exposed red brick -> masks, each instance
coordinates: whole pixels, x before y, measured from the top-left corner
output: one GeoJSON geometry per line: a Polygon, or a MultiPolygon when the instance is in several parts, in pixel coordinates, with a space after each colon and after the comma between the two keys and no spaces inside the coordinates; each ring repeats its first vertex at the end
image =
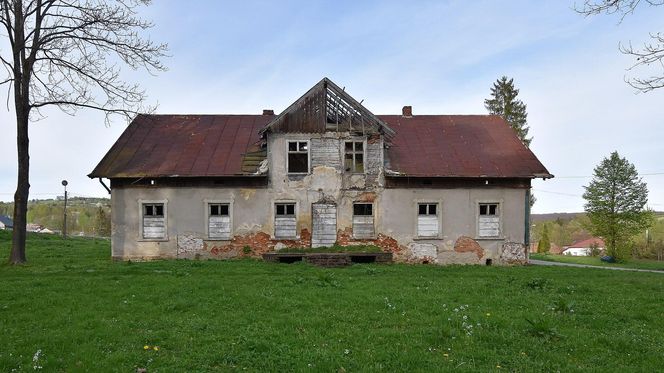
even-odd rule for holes
{"type": "Polygon", "coordinates": [[[477,256],[480,260],[484,255],[484,251],[477,241],[469,237],[465,236],[461,236],[456,240],[454,247],[454,251],[459,253],[468,252],[474,252],[477,256]]]}
{"type": "Polygon", "coordinates": [[[376,198],[376,193],[374,192],[364,192],[360,194],[355,198],[356,203],[357,202],[374,202],[376,198]]]}
{"type": "Polygon", "coordinates": [[[309,247],[311,244],[311,233],[306,229],[302,229],[300,233],[300,238],[296,240],[284,240],[272,239],[270,235],[264,232],[259,232],[246,235],[234,236],[229,243],[220,246],[212,245],[206,242],[204,246],[204,250],[209,251],[212,256],[224,256],[235,251],[239,257],[260,257],[264,253],[272,251],[277,243],[281,243],[289,247],[309,247]],[[245,252],[245,247],[249,248],[249,252],[245,252]]]}

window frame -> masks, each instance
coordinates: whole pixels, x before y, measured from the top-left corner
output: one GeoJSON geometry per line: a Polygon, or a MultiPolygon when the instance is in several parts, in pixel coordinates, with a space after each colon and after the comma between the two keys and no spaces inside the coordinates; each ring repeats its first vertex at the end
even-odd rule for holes
{"type": "Polygon", "coordinates": [[[365,138],[360,140],[347,140],[343,141],[343,150],[342,165],[344,173],[361,175],[366,174],[366,168],[367,160],[366,153],[367,147],[365,138]],[[347,153],[346,146],[349,142],[353,144],[353,149],[351,153],[353,157],[353,165],[351,170],[347,171],[346,168],[346,157],[347,153]],[[356,155],[358,154],[362,154],[363,162],[363,167],[362,172],[356,171],[356,155]],[[361,153],[357,152],[355,149],[355,144],[360,143],[362,144],[362,149],[361,153]]]}
{"type": "Polygon", "coordinates": [[[168,199],[152,200],[147,200],[139,199],[138,202],[139,215],[139,219],[138,242],[165,242],[169,241],[168,208],[168,199]],[[155,205],[158,204],[163,204],[164,231],[164,236],[159,238],[145,238],[144,233],[144,216],[145,218],[144,209],[144,205],[155,205]]]}
{"type": "Polygon", "coordinates": [[[308,139],[286,139],[286,145],[285,143],[286,153],[286,173],[289,175],[306,175],[310,173],[311,165],[311,141],[308,139]],[[307,149],[306,153],[307,155],[307,168],[306,172],[291,172],[289,168],[290,167],[289,154],[304,154],[304,152],[299,150],[299,143],[306,143],[307,149]],[[297,143],[298,151],[289,151],[289,145],[293,142],[297,143]]]}
{"type": "Polygon", "coordinates": [[[476,235],[476,239],[481,240],[500,240],[504,239],[503,220],[503,209],[504,203],[502,199],[499,200],[495,199],[489,199],[485,200],[476,200],[475,203],[476,206],[475,211],[476,235]],[[492,236],[484,236],[480,235],[480,216],[493,216],[498,218],[498,235],[492,236]],[[482,215],[481,212],[481,205],[496,205],[497,213],[492,215],[488,214],[482,215]]]}
{"type": "Polygon", "coordinates": [[[415,209],[414,214],[414,240],[435,240],[443,238],[443,224],[442,226],[443,215],[442,211],[443,207],[443,200],[425,199],[415,199],[414,202],[415,209]],[[419,230],[419,206],[424,204],[429,205],[436,205],[436,215],[438,227],[438,233],[434,236],[421,236],[419,230]]]}
{"type": "Polygon", "coordinates": [[[376,202],[366,202],[356,201],[352,203],[351,218],[351,225],[353,233],[353,239],[376,239],[376,219],[377,221],[376,214],[376,202]],[[371,216],[372,220],[373,230],[373,234],[367,237],[363,237],[357,236],[356,231],[354,228],[355,223],[354,221],[356,216],[360,216],[364,217],[371,216]],[[371,206],[371,215],[355,215],[355,206],[359,204],[365,204],[371,206]]]}
{"type": "Polygon", "coordinates": [[[206,240],[211,241],[229,241],[232,239],[234,230],[233,220],[233,207],[234,201],[231,199],[203,199],[203,208],[205,228],[205,234],[206,240]],[[210,209],[210,205],[216,205],[214,204],[223,205],[228,205],[228,211],[230,230],[228,238],[220,237],[210,237],[209,227],[210,209]]]}
{"type": "MultiPolygon", "coordinates": [[[[297,220],[299,208],[299,203],[294,200],[275,200],[272,204],[271,210],[272,220],[273,226],[272,239],[279,240],[287,240],[300,239],[300,236],[297,223],[297,220]],[[277,205],[281,204],[285,205],[290,204],[294,205],[294,213],[292,216],[295,220],[296,225],[295,228],[295,236],[277,236],[277,228],[276,224],[277,214],[277,205]]],[[[284,217],[288,217],[291,215],[284,215],[284,217]]]]}

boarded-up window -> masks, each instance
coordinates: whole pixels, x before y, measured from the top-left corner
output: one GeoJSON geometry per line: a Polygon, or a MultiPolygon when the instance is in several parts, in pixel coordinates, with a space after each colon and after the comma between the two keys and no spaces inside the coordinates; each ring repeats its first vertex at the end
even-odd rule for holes
{"type": "Polygon", "coordinates": [[[479,237],[500,237],[500,224],[499,203],[479,203],[478,233],[479,237]]]}
{"type": "Polygon", "coordinates": [[[142,235],[144,239],[164,239],[166,236],[166,225],[164,211],[164,203],[143,203],[142,208],[143,230],[142,235]]]}
{"type": "Polygon", "coordinates": [[[373,205],[369,203],[355,203],[353,206],[353,236],[356,238],[373,238],[375,234],[374,226],[373,205]]]}
{"type": "Polygon", "coordinates": [[[208,206],[208,236],[212,239],[229,239],[231,230],[229,204],[209,203],[208,206]]]}
{"type": "Polygon", "coordinates": [[[288,173],[309,173],[309,155],[308,153],[309,149],[307,141],[288,141],[288,173]]]}
{"type": "Polygon", "coordinates": [[[296,238],[296,226],[295,203],[275,203],[275,237],[280,238],[296,238]]]}
{"type": "Polygon", "coordinates": [[[439,231],[438,204],[434,203],[419,203],[418,206],[418,210],[417,233],[419,237],[436,237],[439,235],[439,231]]]}
{"type": "Polygon", "coordinates": [[[345,150],[344,163],[346,172],[357,173],[364,173],[364,146],[362,141],[350,141],[345,143],[345,150]]]}

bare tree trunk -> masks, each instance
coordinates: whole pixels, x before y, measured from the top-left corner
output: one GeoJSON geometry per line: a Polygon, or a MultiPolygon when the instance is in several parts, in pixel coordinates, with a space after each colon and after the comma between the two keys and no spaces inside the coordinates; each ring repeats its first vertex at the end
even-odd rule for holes
{"type": "Polygon", "coordinates": [[[18,160],[18,177],[17,188],[14,197],[14,212],[13,216],[14,224],[12,235],[12,247],[10,257],[10,264],[20,264],[26,262],[26,243],[27,207],[29,196],[29,156],[28,117],[25,113],[25,109],[21,110],[17,109],[17,138],[18,160]]]}
{"type": "Polygon", "coordinates": [[[12,48],[13,54],[14,101],[17,121],[17,142],[18,170],[17,187],[14,197],[14,223],[12,237],[12,247],[9,260],[11,264],[20,264],[26,262],[27,206],[29,195],[29,145],[28,130],[30,106],[29,96],[30,70],[31,66],[26,65],[26,61],[23,5],[22,1],[15,1],[14,6],[14,36],[12,48]]]}

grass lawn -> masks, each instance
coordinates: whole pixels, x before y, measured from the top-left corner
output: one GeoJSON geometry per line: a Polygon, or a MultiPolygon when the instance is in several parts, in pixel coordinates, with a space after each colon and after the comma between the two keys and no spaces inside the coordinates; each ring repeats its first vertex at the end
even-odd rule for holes
{"type": "MultiPolygon", "coordinates": [[[[454,369],[464,371],[656,371],[664,365],[664,275],[576,268],[397,265],[357,265],[341,269],[322,269],[303,264],[271,264],[258,261],[158,261],[142,263],[111,262],[109,242],[30,235],[28,251],[29,265],[17,267],[0,265],[0,371],[35,371],[37,365],[44,371],[111,371],[128,372],[147,367],[148,372],[167,371],[437,371],[454,369]]],[[[0,260],[6,261],[10,245],[8,233],[0,232],[0,260]]]]}
{"type": "Polygon", "coordinates": [[[610,263],[602,262],[599,257],[592,257],[572,256],[547,254],[531,253],[529,258],[533,259],[551,261],[555,262],[570,263],[611,267],[618,267],[642,269],[657,270],[664,271],[664,261],[649,260],[643,259],[631,259],[625,262],[617,263],[610,263]]]}

